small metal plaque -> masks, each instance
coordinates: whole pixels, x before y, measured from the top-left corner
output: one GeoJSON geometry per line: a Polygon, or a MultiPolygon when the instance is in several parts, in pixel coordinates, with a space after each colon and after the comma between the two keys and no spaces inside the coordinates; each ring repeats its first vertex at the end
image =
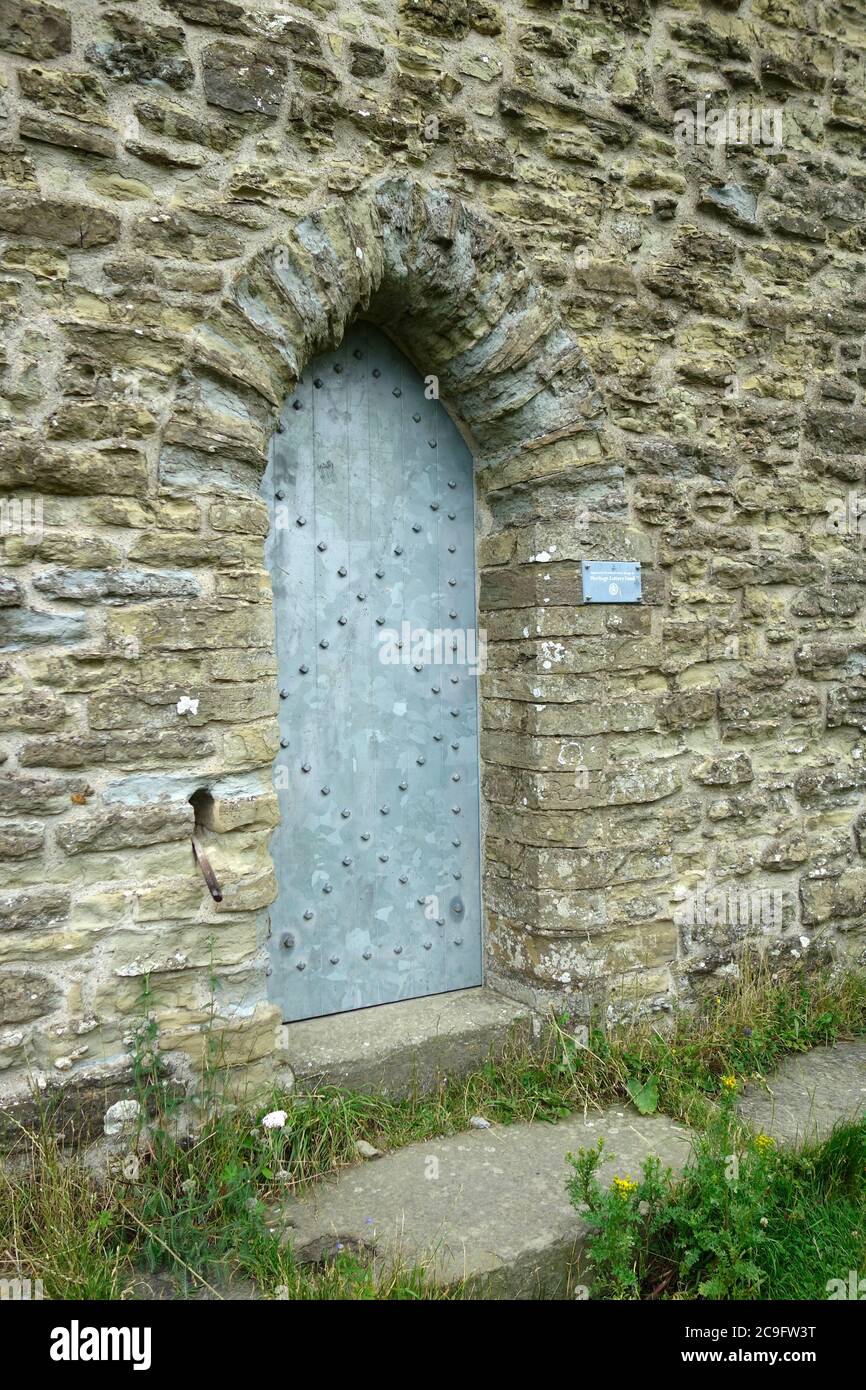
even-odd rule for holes
{"type": "Polygon", "coordinates": [[[642,594],[640,562],[584,561],[582,565],[583,603],[635,603],[640,601],[642,594]]]}

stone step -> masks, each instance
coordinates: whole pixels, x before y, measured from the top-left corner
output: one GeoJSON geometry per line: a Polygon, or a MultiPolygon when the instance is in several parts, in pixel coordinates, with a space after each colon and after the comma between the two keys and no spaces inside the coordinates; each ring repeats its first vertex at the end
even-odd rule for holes
{"type": "Polygon", "coordinates": [[[824,1139],[839,1120],[858,1118],[866,1112],[866,1038],[787,1056],[762,1087],[752,1083],[745,1089],[740,1106],[740,1114],[756,1131],[769,1134],[780,1143],[801,1143],[824,1139]]]}
{"type": "MultiPolygon", "coordinates": [[[[677,1174],[689,1156],[690,1130],[662,1115],[642,1117],[630,1105],[616,1105],[594,1115],[573,1115],[554,1125],[539,1122],[472,1130],[452,1137],[418,1143],[344,1171],[285,1204],[286,1234],[301,1261],[319,1261],[342,1248],[370,1250],[379,1266],[424,1267],[432,1278],[447,1287],[463,1280],[474,1298],[563,1299],[581,1294],[587,1228],[569,1201],[567,1155],[604,1139],[604,1159],[598,1170],[603,1185],[617,1176],[639,1177],[644,1158],[654,1154],[677,1174]]],[[[786,1144],[825,1136],[837,1121],[866,1114],[866,1039],[788,1057],[763,1087],[747,1086],[740,1111],[751,1126],[786,1144]]]]}
{"type": "Polygon", "coordinates": [[[655,1153],[676,1172],[683,1166],[689,1149],[689,1132],[664,1116],[642,1117],[626,1105],[592,1116],[574,1115],[554,1125],[539,1122],[471,1131],[452,1137],[415,1144],[347,1170],[283,1207],[290,1226],[286,1233],[301,1261],[322,1259],[340,1248],[373,1250],[379,1267],[423,1266],[434,1280],[449,1287],[464,1279],[474,1298],[561,1299],[579,1295],[586,1228],[568,1199],[566,1154],[606,1141],[600,1179],[608,1184],[615,1175],[638,1177],[643,1159],[655,1153]]]}
{"type": "Polygon", "coordinates": [[[299,1089],[306,1090],[321,1084],[401,1098],[416,1090],[421,1094],[434,1090],[442,1078],[462,1077],[484,1065],[490,1056],[499,1056],[510,1039],[530,1046],[539,1033],[538,1020],[531,1009],[484,986],[288,1024],[283,1028],[287,1058],[299,1089]]]}

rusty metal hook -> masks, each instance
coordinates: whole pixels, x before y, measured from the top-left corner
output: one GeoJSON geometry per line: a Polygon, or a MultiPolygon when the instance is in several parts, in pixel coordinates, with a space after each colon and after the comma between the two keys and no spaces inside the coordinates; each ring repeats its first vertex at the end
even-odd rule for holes
{"type": "Polygon", "coordinates": [[[194,856],[204,878],[213,900],[218,903],[223,900],[223,895],[209,861],[204,851],[193,836],[191,842],[194,856]]]}

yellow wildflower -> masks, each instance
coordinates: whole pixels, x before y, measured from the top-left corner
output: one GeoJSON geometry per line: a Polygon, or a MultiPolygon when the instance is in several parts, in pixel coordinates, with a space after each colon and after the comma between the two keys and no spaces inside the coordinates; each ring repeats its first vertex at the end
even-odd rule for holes
{"type": "Polygon", "coordinates": [[[737,1078],[733,1075],[721,1077],[721,1082],[722,1086],[725,1090],[732,1091],[737,1089],[737,1078]]]}
{"type": "Polygon", "coordinates": [[[760,1152],[765,1152],[771,1149],[775,1146],[775,1141],[771,1136],[761,1133],[756,1136],[755,1144],[760,1152]]]}
{"type": "Polygon", "coordinates": [[[628,1178],[613,1177],[613,1187],[617,1195],[625,1199],[638,1188],[638,1183],[628,1178]]]}

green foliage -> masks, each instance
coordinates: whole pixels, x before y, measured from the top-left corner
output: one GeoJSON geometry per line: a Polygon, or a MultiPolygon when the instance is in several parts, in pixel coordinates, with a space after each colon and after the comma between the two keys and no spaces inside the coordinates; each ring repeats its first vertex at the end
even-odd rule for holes
{"type": "Polygon", "coordinates": [[[641,1178],[616,1177],[608,1189],[597,1178],[602,1145],[571,1158],[570,1196],[590,1227],[589,1255],[593,1270],[593,1297],[613,1299],[668,1297],[715,1300],[826,1298],[827,1281],[864,1266],[866,1255],[866,1122],[839,1126],[824,1143],[798,1151],[778,1151],[768,1136],[753,1136],[738,1124],[735,1111],[736,1089],[723,1088],[717,1112],[697,1140],[688,1163],[678,1181],[652,1157],[644,1162],[641,1178]]]}
{"type": "Polygon", "coordinates": [[[640,1114],[645,1115],[652,1114],[657,1110],[659,1097],[658,1088],[658,1078],[651,1076],[643,1082],[636,1078],[629,1077],[625,1085],[629,1095],[640,1114]]]}

